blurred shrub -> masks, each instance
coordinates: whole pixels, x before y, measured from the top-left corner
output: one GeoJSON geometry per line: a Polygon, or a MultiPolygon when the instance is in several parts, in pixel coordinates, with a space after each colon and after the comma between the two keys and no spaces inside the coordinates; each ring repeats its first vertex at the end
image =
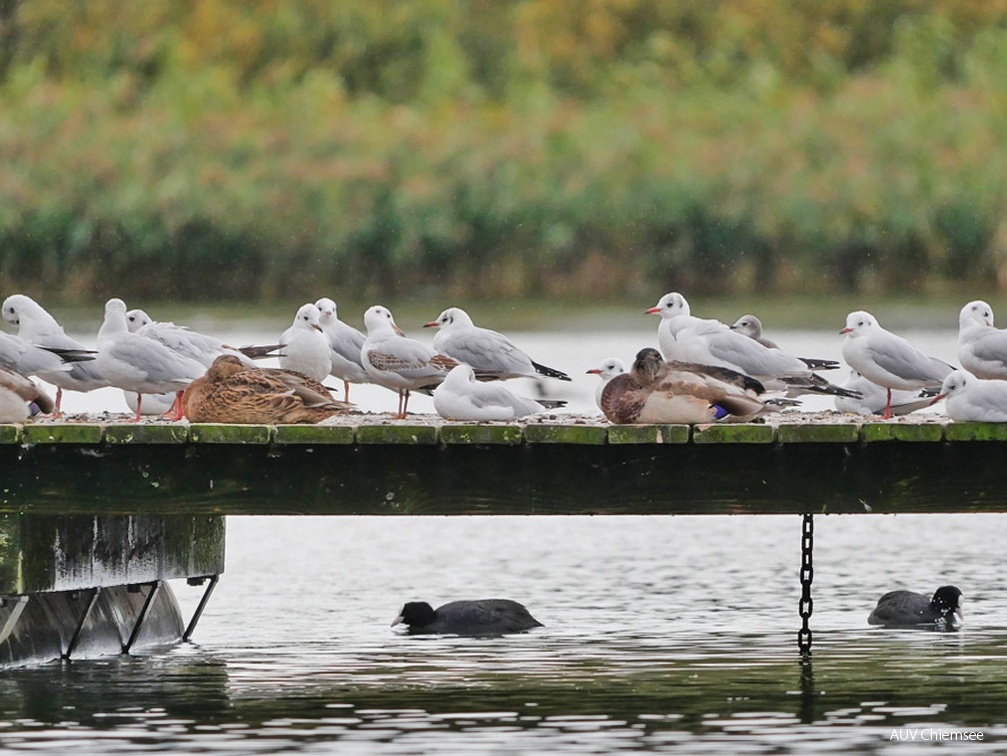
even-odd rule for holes
{"type": "Polygon", "coordinates": [[[46,290],[67,297],[294,298],[321,287],[383,297],[435,288],[474,296],[613,296],[672,288],[707,291],[771,288],[920,290],[950,279],[1007,280],[1006,226],[1007,1],[874,0],[669,3],[656,0],[413,0],[321,0],[238,2],[175,0],[147,3],[0,0],[0,282],[5,290],[46,290]]]}

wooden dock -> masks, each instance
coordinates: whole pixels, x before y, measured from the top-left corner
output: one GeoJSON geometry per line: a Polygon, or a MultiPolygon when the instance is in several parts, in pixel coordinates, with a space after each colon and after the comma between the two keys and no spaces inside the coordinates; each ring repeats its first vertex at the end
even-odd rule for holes
{"type": "Polygon", "coordinates": [[[393,422],[384,416],[360,416],[329,426],[262,426],[149,423],[47,423],[0,426],[0,513],[39,514],[391,515],[510,514],[634,514],[1007,512],[1007,425],[940,422],[810,422],[697,426],[613,426],[594,420],[548,420],[526,423],[450,423],[426,417],[393,422]]]}
{"type": "Polygon", "coordinates": [[[811,652],[813,516],[820,513],[1007,512],[1007,424],[949,423],[936,418],[911,422],[793,422],[699,426],[612,426],[593,418],[550,418],[528,423],[450,423],[427,417],[397,421],[366,415],[342,418],[339,424],[308,426],[217,425],[177,423],[40,423],[0,427],[0,667],[89,654],[128,652],[143,630],[161,642],[189,638],[224,565],[225,515],[716,514],[802,514],[799,652],[806,661],[811,652]],[[152,611],[166,581],[181,578],[207,587],[186,630],[172,595],[152,611]],[[113,618],[135,615],[126,628],[113,618]]]}

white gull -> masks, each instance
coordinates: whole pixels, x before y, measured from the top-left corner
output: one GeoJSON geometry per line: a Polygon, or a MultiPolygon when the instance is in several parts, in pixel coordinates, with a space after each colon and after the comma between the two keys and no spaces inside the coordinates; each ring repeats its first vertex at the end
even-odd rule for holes
{"type": "Polygon", "coordinates": [[[1007,331],[995,328],[993,311],[989,304],[981,300],[975,300],[965,305],[961,310],[959,316],[959,331],[957,347],[958,358],[962,367],[979,378],[1007,380],[1007,331]]]}
{"type": "MultiPolygon", "coordinates": [[[[837,396],[834,401],[836,409],[841,412],[862,415],[879,415],[884,412],[887,401],[887,390],[865,378],[856,371],[851,371],[849,378],[841,386],[861,393],[860,397],[849,397],[837,396]]],[[[932,396],[921,396],[919,391],[892,390],[891,414],[895,416],[902,416],[927,407],[932,404],[932,396]]]]}
{"type": "Polygon", "coordinates": [[[566,401],[538,401],[516,395],[500,384],[477,382],[472,366],[460,364],[450,370],[444,380],[433,392],[433,405],[438,414],[445,419],[468,421],[510,420],[564,406],[566,401]]]}
{"type": "Polygon", "coordinates": [[[601,409],[601,399],[603,391],[608,382],[616,376],[626,372],[625,365],[621,359],[612,357],[605,360],[597,367],[587,370],[585,374],[591,374],[599,376],[601,383],[596,387],[595,396],[595,401],[597,406],[601,409]]]}
{"type": "Polygon", "coordinates": [[[440,353],[472,366],[480,380],[501,379],[524,377],[538,378],[545,376],[570,381],[570,377],[562,371],[535,362],[506,336],[496,331],[476,326],[469,315],[462,308],[452,307],[443,311],[435,320],[425,323],[423,327],[435,327],[439,329],[433,341],[433,349],[440,353]]]}
{"type": "Polygon", "coordinates": [[[227,345],[220,339],[168,321],[155,321],[142,309],[132,309],[127,312],[127,325],[130,332],[149,336],[182,355],[196,360],[208,368],[218,356],[231,355],[237,357],[246,366],[256,366],[253,357],[265,357],[279,348],[278,344],[267,346],[249,346],[237,348],[227,345]]]}
{"type": "MultiPolygon", "coordinates": [[[[2,306],[3,317],[9,323],[18,327],[18,336],[28,343],[44,348],[69,353],[87,353],[87,349],[83,344],[67,335],[61,325],[42,306],[26,295],[16,294],[7,297],[2,306]]],[[[101,372],[96,360],[76,361],[69,370],[38,371],[34,374],[41,379],[57,387],[55,414],[60,415],[63,390],[71,390],[85,392],[105,387],[110,385],[101,372]]]]}
{"type": "Polygon", "coordinates": [[[963,370],[953,370],[944,380],[939,393],[932,401],[945,400],[945,411],[952,420],[960,422],[1007,422],[1007,382],[999,380],[990,380],[978,378],[963,370]]]}
{"type": "Polygon", "coordinates": [[[345,394],[344,399],[349,402],[349,383],[370,383],[371,379],[362,362],[361,352],[366,336],[359,330],[339,319],[336,304],[331,298],[321,298],[314,304],[320,311],[320,326],[329,340],[331,365],[330,374],[343,381],[345,394]]]}
{"type": "Polygon", "coordinates": [[[51,351],[34,345],[15,335],[0,332],[0,364],[25,376],[37,375],[41,373],[70,372],[73,362],[94,360],[95,354],[93,350],[63,350],[51,351]]]}
{"type": "Polygon", "coordinates": [[[811,370],[808,363],[824,370],[838,366],[838,362],[796,357],[780,349],[771,349],[716,320],[698,318],[691,315],[688,303],[681,294],[674,292],[663,296],[658,304],[645,312],[660,314],[659,341],[666,359],[703,365],[725,367],[756,379],[769,391],[785,390],[790,397],[810,393],[849,395],[856,393],[832,384],[811,370]]]}
{"type": "Polygon", "coordinates": [[[98,333],[98,367],[111,385],[137,394],[137,406],[135,419],[139,420],[142,413],[142,394],[181,393],[189,383],[202,375],[207,368],[196,360],[177,354],[160,342],[142,334],[129,332],[126,317],[126,307],[121,299],[113,298],[106,303],[104,321],[98,333]]]}
{"type": "Polygon", "coordinates": [[[302,373],[322,383],[330,374],[331,366],[331,349],[329,340],[321,328],[319,308],[312,303],[306,303],[299,308],[290,327],[285,330],[280,337],[280,342],[283,346],[279,362],[281,368],[302,373]]]}
{"type": "Polygon", "coordinates": [[[431,391],[443,381],[449,370],[458,365],[457,361],[437,352],[420,342],[405,336],[395,323],[392,313],[384,306],[376,305],[369,308],[364,314],[364,323],[367,330],[367,336],[361,351],[363,364],[374,383],[396,391],[399,395],[397,417],[401,419],[406,416],[410,391],[431,391]]]}
{"type": "Polygon", "coordinates": [[[954,367],[936,358],[927,355],[903,338],[883,328],[871,314],[865,311],[855,311],[848,314],[845,327],[838,332],[846,337],[842,346],[843,357],[849,366],[870,381],[886,389],[886,402],[883,415],[886,419],[892,416],[892,389],[913,390],[938,388],[954,367]]]}

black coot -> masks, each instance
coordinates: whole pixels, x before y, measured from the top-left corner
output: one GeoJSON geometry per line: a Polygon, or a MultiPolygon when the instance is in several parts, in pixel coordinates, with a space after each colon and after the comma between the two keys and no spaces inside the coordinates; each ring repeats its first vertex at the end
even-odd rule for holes
{"type": "Polygon", "coordinates": [[[868,619],[868,624],[888,627],[922,627],[927,626],[940,629],[951,629],[957,624],[954,614],[959,622],[963,617],[962,604],[962,593],[956,586],[942,586],[936,590],[931,600],[921,594],[904,590],[891,591],[883,595],[879,600],[877,606],[871,613],[868,619]]]}
{"type": "Polygon", "coordinates": [[[542,626],[521,603],[506,599],[484,599],[455,601],[443,605],[435,610],[426,602],[410,602],[405,604],[399,616],[393,621],[392,626],[402,623],[408,625],[411,633],[428,633],[470,635],[495,635],[522,632],[542,626]]]}

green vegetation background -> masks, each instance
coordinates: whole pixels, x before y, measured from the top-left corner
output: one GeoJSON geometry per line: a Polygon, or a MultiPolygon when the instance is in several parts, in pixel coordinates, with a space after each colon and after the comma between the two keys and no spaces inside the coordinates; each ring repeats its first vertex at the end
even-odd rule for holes
{"type": "Polygon", "coordinates": [[[595,301],[675,290],[700,293],[932,293],[978,283],[987,289],[1007,286],[1007,2],[1003,0],[695,0],[160,0],[156,2],[0,0],[0,290],[84,303],[106,298],[198,300],[397,297],[431,293],[460,300],[543,296],[595,301]]]}

